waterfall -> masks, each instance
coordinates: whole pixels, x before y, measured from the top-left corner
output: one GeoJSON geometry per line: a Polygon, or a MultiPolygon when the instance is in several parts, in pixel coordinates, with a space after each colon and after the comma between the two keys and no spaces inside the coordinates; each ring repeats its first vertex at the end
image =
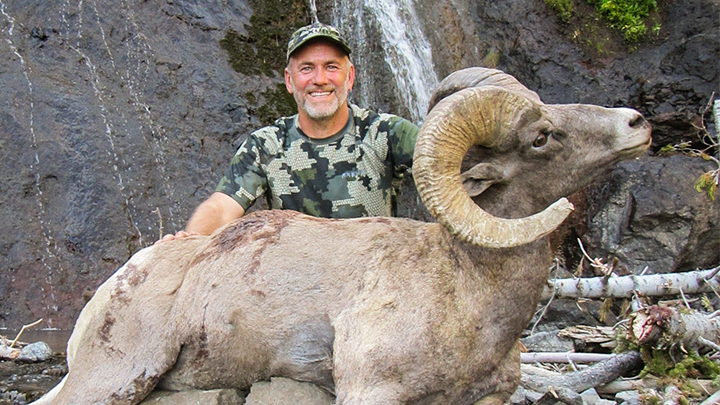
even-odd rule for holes
{"type": "Polygon", "coordinates": [[[379,35],[384,53],[383,60],[392,74],[399,93],[395,99],[409,111],[410,116],[405,117],[415,122],[421,122],[425,117],[431,94],[439,83],[433,66],[431,48],[422,31],[420,22],[411,0],[365,0],[360,2],[352,0],[335,0],[334,9],[335,21],[331,22],[345,33],[353,50],[353,58],[361,90],[359,95],[354,95],[355,99],[364,106],[376,104],[381,91],[387,91],[382,83],[372,83],[379,80],[378,75],[368,74],[378,70],[372,66],[373,54],[376,50],[369,38],[379,35]]]}

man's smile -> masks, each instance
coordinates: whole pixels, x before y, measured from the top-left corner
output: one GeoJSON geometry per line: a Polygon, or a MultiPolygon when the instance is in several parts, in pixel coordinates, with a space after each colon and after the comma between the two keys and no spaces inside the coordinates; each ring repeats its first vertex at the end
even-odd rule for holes
{"type": "Polygon", "coordinates": [[[316,98],[320,98],[325,97],[331,95],[333,91],[313,91],[309,93],[311,97],[316,98]]]}

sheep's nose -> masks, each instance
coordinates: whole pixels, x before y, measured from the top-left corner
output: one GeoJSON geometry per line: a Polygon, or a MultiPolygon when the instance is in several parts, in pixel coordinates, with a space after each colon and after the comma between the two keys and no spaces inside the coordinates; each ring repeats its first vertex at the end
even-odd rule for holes
{"type": "Polygon", "coordinates": [[[647,122],[641,114],[637,113],[630,119],[629,124],[630,128],[638,128],[647,125],[647,122]]]}

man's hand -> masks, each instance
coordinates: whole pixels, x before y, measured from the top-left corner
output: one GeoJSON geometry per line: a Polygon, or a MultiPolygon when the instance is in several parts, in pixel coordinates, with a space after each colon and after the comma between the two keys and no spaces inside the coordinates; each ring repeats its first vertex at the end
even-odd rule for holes
{"type": "Polygon", "coordinates": [[[244,215],[244,209],[231,197],[220,192],[214,192],[210,197],[197,207],[190,219],[186,227],[187,231],[180,231],[175,234],[167,234],[154,244],[162,243],[176,239],[194,235],[209,235],[219,228],[232,221],[244,215]]]}
{"type": "Polygon", "coordinates": [[[158,244],[167,242],[173,240],[190,236],[197,235],[201,235],[197,232],[193,232],[179,231],[177,233],[173,234],[167,234],[153,244],[158,244]]]}

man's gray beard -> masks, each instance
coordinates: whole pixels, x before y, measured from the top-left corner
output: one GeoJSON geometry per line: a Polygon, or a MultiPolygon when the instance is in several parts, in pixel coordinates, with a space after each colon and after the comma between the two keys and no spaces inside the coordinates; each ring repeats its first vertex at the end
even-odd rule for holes
{"type": "Polygon", "coordinates": [[[299,91],[295,86],[294,81],[290,80],[293,91],[293,96],[298,106],[298,110],[303,110],[309,117],[315,120],[322,120],[332,117],[337,112],[347,99],[349,76],[348,76],[342,86],[335,88],[336,97],[334,102],[329,105],[316,106],[311,103],[306,103],[306,101],[303,97],[304,93],[299,91]]]}

